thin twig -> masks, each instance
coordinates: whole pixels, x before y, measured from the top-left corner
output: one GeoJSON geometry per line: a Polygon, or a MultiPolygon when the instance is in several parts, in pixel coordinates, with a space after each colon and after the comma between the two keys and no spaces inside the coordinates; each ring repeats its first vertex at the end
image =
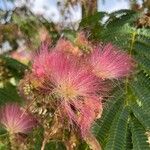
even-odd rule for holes
{"type": "Polygon", "coordinates": [[[45,137],[44,140],[43,139],[41,150],[44,150],[45,148],[46,142],[47,144],[47,139],[45,137]]]}

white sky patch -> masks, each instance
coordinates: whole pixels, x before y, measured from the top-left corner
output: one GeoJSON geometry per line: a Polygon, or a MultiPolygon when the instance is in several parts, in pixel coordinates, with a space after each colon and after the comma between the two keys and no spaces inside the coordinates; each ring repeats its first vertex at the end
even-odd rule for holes
{"type": "Polygon", "coordinates": [[[4,54],[2,53],[7,52],[13,49],[11,48],[13,47],[11,47],[9,42],[7,41],[5,41],[2,45],[2,47],[0,49],[0,54],[4,54]]]}
{"type": "MultiPolygon", "coordinates": [[[[17,0],[15,2],[15,6],[18,7],[20,7],[24,5],[28,6],[33,13],[37,15],[41,15],[45,17],[44,18],[55,23],[61,22],[64,21],[64,16],[62,16],[57,6],[57,0],[30,0],[30,3],[26,3],[25,0],[21,0],[17,1],[17,0]]],[[[70,13],[70,15],[67,15],[67,20],[66,18],[65,22],[76,22],[80,20],[81,20],[82,14],[81,6],[78,4],[77,6],[71,7],[71,6],[69,7],[70,13]]]]}
{"type": "Polygon", "coordinates": [[[14,3],[16,7],[20,7],[24,5],[26,5],[26,1],[24,0],[18,0],[20,1],[16,0],[15,1],[14,3]]]}
{"type": "Polygon", "coordinates": [[[45,19],[49,20],[47,21],[52,21],[56,23],[57,22],[59,22],[60,18],[60,14],[58,9],[57,7],[56,0],[33,0],[35,1],[31,0],[32,4],[30,7],[31,11],[37,15],[43,15],[45,19]]]}
{"type": "Polygon", "coordinates": [[[111,0],[111,2],[107,0],[106,0],[104,4],[103,4],[102,0],[98,0],[98,10],[101,11],[105,11],[110,13],[117,10],[124,9],[128,9],[129,7],[129,1],[127,0],[111,0]]]}
{"type": "MultiPolygon", "coordinates": [[[[69,14],[66,14],[67,19],[64,21],[69,22],[71,22],[69,21],[74,22],[81,20],[82,16],[82,12],[81,5],[80,4],[76,4],[78,5],[71,7],[73,6],[69,6],[68,11],[69,9],[69,14]]],[[[63,20],[63,15],[62,18],[63,20]]]]}
{"type": "Polygon", "coordinates": [[[12,10],[14,7],[15,6],[11,3],[13,2],[7,1],[4,0],[3,2],[3,0],[0,0],[0,9],[5,10],[12,10]],[[4,2],[4,1],[5,1],[5,4],[4,2]]]}
{"type": "MultiPolygon", "coordinates": [[[[65,17],[61,15],[59,9],[58,11],[57,2],[59,0],[28,0],[31,2],[27,3],[26,4],[26,0],[15,0],[15,1],[15,6],[12,4],[14,3],[7,2],[7,9],[14,9],[14,7],[17,6],[15,7],[20,7],[24,5],[28,6],[34,14],[41,15],[43,15],[45,19],[49,20],[47,21],[52,21],[55,23],[62,22],[62,20],[68,22],[78,22],[82,17],[82,12],[81,7],[78,3],[78,5],[74,7],[70,7],[70,16],[68,16],[68,19],[64,20],[65,17]]],[[[128,9],[129,7],[129,0],[105,0],[105,2],[104,4],[102,0],[98,0],[98,10],[101,11],[106,11],[110,13],[111,12],[122,9],[128,9]]],[[[0,8],[4,8],[4,6],[0,0],[0,8]]],[[[140,4],[142,0],[138,0],[139,2],[140,4]]],[[[60,0],[62,1],[64,0],[60,0]]]]}
{"type": "Polygon", "coordinates": [[[107,11],[111,10],[109,11],[111,12],[122,9],[128,9],[129,8],[129,4],[128,3],[124,1],[125,2],[119,3],[121,4],[117,3],[116,4],[115,6],[111,5],[114,7],[110,7],[112,8],[105,10],[107,11]]]}

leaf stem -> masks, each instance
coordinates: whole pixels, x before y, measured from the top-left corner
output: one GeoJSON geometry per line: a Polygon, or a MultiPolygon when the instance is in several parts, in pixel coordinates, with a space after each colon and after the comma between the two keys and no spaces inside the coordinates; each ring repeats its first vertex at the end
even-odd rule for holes
{"type": "Polygon", "coordinates": [[[9,134],[7,133],[3,134],[2,135],[1,133],[0,138],[5,136],[9,134]]]}
{"type": "Polygon", "coordinates": [[[131,39],[131,43],[129,53],[131,56],[133,48],[135,41],[136,35],[136,31],[134,31],[131,36],[132,36],[131,39]]]}
{"type": "MultiPolygon", "coordinates": [[[[134,45],[137,32],[135,31],[133,31],[131,37],[131,42],[129,51],[130,57],[132,55],[133,47],[134,45]]],[[[128,77],[126,77],[125,84],[125,89],[126,99],[125,104],[128,105],[129,104],[128,101],[128,91],[129,81],[128,77]]]]}
{"type": "Polygon", "coordinates": [[[46,142],[47,144],[47,139],[45,137],[42,143],[41,150],[44,150],[45,148],[46,142]]]}

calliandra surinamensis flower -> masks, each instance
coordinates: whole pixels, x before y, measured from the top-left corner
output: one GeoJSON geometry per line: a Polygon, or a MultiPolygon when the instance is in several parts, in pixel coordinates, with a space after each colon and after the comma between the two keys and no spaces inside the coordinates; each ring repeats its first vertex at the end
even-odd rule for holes
{"type": "MultiPolygon", "coordinates": [[[[98,88],[99,88],[98,84],[99,82],[96,77],[85,69],[75,63],[75,64],[70,62],[66,62],[66,59],[62,58],[60,62],[58,60],[57,63],[61,63],[56,66],[55,67],[53,72],[54,74],[53,79],[53,83],[55,86],[53,90],[53,92],[62,102],[63,109],[65,110],[70,119],[71,120],[72,120],[80,127],[82,135],[86,135],[86,131],[87,131],[91,128],[89,128],[92,124],[96,117],[95,113],[95,109],[100,105],[102,105],[100,100],[96,101],[94,97],[97,95],[98,88]],[[95,108],[89,106],[89,101],[93,101],[93,103],[97,104],[95,108]],[[83,116],[81,118],[85,120],[82,124],[81,119],[79,120],[79,116],[83,116]],[[83,124],[85,125],[84,126],[88,128],[87,129],[83,129],[83,124]],[[89,109],[85,109],[85,107],[90,107],[89,111],[89,109]],[[90,122],[86,121],[90,118],[90,122]],[[89,98],[89,100],[86,100],[86,98],[89,98]]],[[[99,107],[99,109],[103,109],[101,108],[99,107]]]]}
{"type": "Polygon", "coordinates": [[[68,58],[67,58],[63,55],[61,55],[59,60],[57,59],[54,61],[51,67],[52,67],[51,80],[54,85],[55,85],[53,91],[57,95],[62,99],[69,100],[77,99],[79,98],[81,99],[85,97],[89,97],[96,94],[96,90],[97,91],[99,87],[98,86],[99,83],[98,78],[89,72],[88,71],[85,67],[80,64],[78,64],[78,61],[68,58]]]}
{"type": "Polygon", "coordinates": [[[32,70],[35,75],[40,78],[43,77],[46,73],[47,68],[48,70],[47,66],[49,66],[49,60],[50,62],[48,48],[49,45],[47,44],[42,44],[42,45],[38,54],[33,56],[33,59],[32,70]]]}
{"type": "Polygon", "coordinates": [[[81,112],[82,110],[81,114],[78,115],[78,123],[80,126],[82,134],[83,135],[87,134],[90,130],[91,127],[96,120],[97,119],[101,117],[102,112],[103,108],[102,107],[102,103],[98,102],[101,100],[94,98],[96,99],[92,98],[87,98],[89,99],[85,99],[85,103],[86,104],[82,105],[81,112]]]}
{"type": "MultiPolygon", "coordinates": [[[[88,117],[92,118],[90,122],[85,122],[85,124],[87,123],[86,127],[88,127],[87,130],[81,131],[81,134],[86,134],[85,131],[89,130],[92,123],[95,119],[95,109],[100,108],[98,109],[102,109],[101,101],[102,100],[96,101],[98,106],[90,108],[90,113],[88,113],[89,109],[84,109],[84,105],[88,106],[88,102],[89,103],[86,99],[88,98],[93,101],[94,104],[95,102],[95,98],[93,98],[98,96],[97,92],[99,91],[103,91],[103,87],[101,85],[101,80],[88,70],[90,68],[83,64],[82,64],[80,59],[71,55],[66,55],[66,53],[60,51],[54,50],[50,51],[46,50],[45,53],[39,54],[39,58],[38,55],[33,63],[33,71],[36,75],[41,77],[45,80],[42,88],[45,89],[47,88],[43,86],[45,86],[49,87],[49,93],[54,94],[55,96],[61,103],[60,105],[65,113],[69,118],[71,122],[75,122],[80,128],[84,125],[80,125],[81,121],[81,119],[79,119],[79,114],[83,116],[84,116],[84,120],[88,119],[88,117]],[[35,66],[35,62],[39,65],[35,66]],[[88,116],[85,115],[88,114],[88,116]],[[44,62],[43,60],[44,57],[44,62]]],[[[62,117],[64,115],[62,112],[62,117]]]]}
{"type": "MultiPolygon", "coordinates": [[[[119,51],[110,44],[107,45],[102,48],[96,49],[90,45],[90,58],[89,55],[77,55],[71,52],[70,54],[70,49],[73,50],[73,45],[62,40],[57,43],[55,47],[49,49],[48,45],[42,45],[39,53],[33,57],[33,63],[31,72],[26,75],[25,79],[29,77],[30,82],[33,88],[33,93],[38,92],[34,94],[37,96],[39,95],[38,103],[43,106],[45,110],[45,104],[49,107],[54,104],[54,110],[57,110],[58,116],[62,118],[59,120],[66,121],[66,120],[71,124],[75,125],[80,131],[81,136],[85,138],[90,132],[91,127],[97,118],[100,118],[103,109],[102,105],[103,95],[105,91],[109,90],[104,86],[106,82],[102,79],[115,79],[127,76],[132,70],[133,65],[132,60],[129,55],[123,52],[119,51]]],[[[24,82],[23,83],[21,89],[22,89],[24,82]]]]}
{"type": "Polygon", "coordinates": [[[64,102],[65,107],[64,105],[63,110],[63,111],[67,111],[66,112],[73,121],[75,121],[75,122],[80,129],[82,137],[86,137],[86,135],[90,134],[90,129],[93,124],[96,120],[97,119],[101,117],[102,111],[103,110],[101,100],[100,100],[95,97],[96,98],[92,97],[94,98],[85,98],[83,103],[79,101],[74,101],[72,105],[76,108],[76,111],[73,111],[71,107],[72,106],[68,104],[70,103],[64,102]]]}
{"type": "Polygon", "coordinates": [[[112,44],[108,44],[103,47],[98,48],[93,51],[90,58],[90,63],[93,69],[93,73],[99,77],[105,79],[115,79],[127,76],[133,69],[133,59],[127,54],[118,50],[112,44]]]}
{"type": "Polygon", "coordinates": [[[25,134],[32,130],[33,128],[36,124],[35,118],[34,120],[33,117],[25,112],[25,110],[24,110],[19,107],[19,105],[15,104],[6,104],[5,106],[1,107],[0,112],[0,123],[8,132],[12,134],[19,133],[23,133],[25,134]]]}

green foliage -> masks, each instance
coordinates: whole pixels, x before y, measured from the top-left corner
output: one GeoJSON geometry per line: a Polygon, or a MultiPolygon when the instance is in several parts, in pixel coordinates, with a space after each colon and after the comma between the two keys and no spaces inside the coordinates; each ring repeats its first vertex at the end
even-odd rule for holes
{"type": "MultiPolygon", "coordinates": [[[[34,137],[34,141],[35,139],[34,144],[34,148],[32,149],[37,150],[41,150],[41,148],[43,140],[43,128],[39,128],[38,131],[35,132],[34,137]]],[[[45,147],[45,150],[66,150],[65,146],[64,145],[61,141],[51,141],[47,143],[45,147]]]]}
{"type": "Polygon", "coordinates": [[[96,134],[97,137],[100,141],[103,147],[106,143],[106,139],[108,138],[110,130],[110,128],[114,119],[115,119],[115,115],[117,114],[118,110],[123,108],[123,94],[120,93],[120,89],[116,89],[116,90],[113,94],[111,99],[109,100],[108,101],[106,105],[101,119],[95,124],[95,128],[93,129],[95,134],[96,134]],[[116,99],[113,98],[115,97],[116,99]]]}
{"type": "Polygon", "coordinates": [[[89,146],[87,146],[89,145],[84,142],[82,140],[77,148],[77,150],[90,150],[89,146]]]}
{"type": "Polygon", "coordinates": [[[132,135],[133,146],[133,150],[140,150],[145,149],[143,150],[148,150],[150,149],[149,145],[147,141],[148,140],[146,136],[145,130],[138,120],[136,118],[132,117],[131,127],[132,135]]]}
{"type": "MultiPolygon", "coordinates": [[[[112,97],[108,99],[101,119],[97,121],[93,128],[94,133],[101,144],[104,150],[118,150],[133,149],[137,150],[150,149],[150,145],[148,144],[147,140],[146,132],[150,130],[150,84],[150,29],[140,28],[140,29],[136,27],[136,20],[142,15],[129,10],[121,10],[108,15],[109,17],[103,25],[99,23],[99,27],[102,29],[101,31],[97,30],[98,32],[96,36],[92,35],[92,39],[94,37],[99,40],[104,42],[111,42],[117,45],[117,46],[131,54],[134,59],[135,57],[136,65],[136,69],[134,75],[129,80],[128,78],[120,90],[120,85],[115,87],[119,89],[114,91],[112,97]]],[[[94,34],[92,30],[90,31],[94,34]]]]}
{"type": "Polygon", "coordinates": [[[129,111],[127,107],[122,109],[121,108],[121,112],[120,110],[114,120],[110,130],[110,134],[111,133],[109,137],[108,136],[108,141],[105,149],[108,150],[114,149],[117,150],[123,149],[125,148],[126,136],[128,123],[129,111]]]}
{"type": "Polygon", "coordinates": [[[9,79],[3,82],[1,80],[0,85],[0,105],[10,102],[10,103],[12,102],[16,102],[20,103],[22,102],[22,98],[20,97],[18,93],[16,83],[17,85],[18,80],[20,80],[23,76],[25,72],[25,71],[28,67],[25,65],[14,59],[13,59],[10,57],[3,55],[1,55],[0,58],[4,63],[4,67],[6,67],[11,75],[9,79]]]}
{"type": "Polygon", "coordinates": [[[0,150],[6,150],[6,146],[2,143],[0,143],[0,150]]]}
{"type": "Polygon", "coordinates": [[[1,59],[4,61],[5,65],[5,66],[13,76],[13,77],[21,79],[23,76],[25,72],[26,69],[27,71],[28,67],[27,66],[12,58],[7,56],[1,55],[0,58],[1,59]]]}
{"type": "Polygon", "coordinates": [[[22,98],[18,95],[17,91],[16,86],[11,85],[13,84],[8,83],[2,88],[0,88],[0,105],[4,104],[8,102],[21,102],[22,100],[22,98]]]}
{"type": "Polygon", "coordinates": [[[58,141],[53,141],[49,142],[45,147],[45,150],[66,150],[66,149],[62,142],[58,141]]]}
{"type": "Polygon", "coordinates": [[[35,131],[34,136],[35,138],[36,136],[34,143],[34,148],[32,149],[36,150],[40,150],[41,146],[42,146],[43,134],[43,128],[39,128],[38,131],[35,131]]]}

